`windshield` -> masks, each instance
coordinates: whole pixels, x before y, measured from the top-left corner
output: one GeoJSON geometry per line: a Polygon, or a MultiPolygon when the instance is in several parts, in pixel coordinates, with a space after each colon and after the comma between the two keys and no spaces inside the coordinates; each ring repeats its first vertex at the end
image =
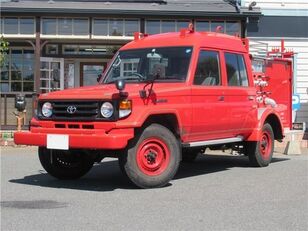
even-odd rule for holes
{"type": "Polygon", "coordinates": [[[192,53],[192,47],[163,47],[161,48],[150,48],[120,51],[115,58],[104,80],[104,83],[111,83],[116,81],[122,79],[128,82],[147,82],[155,79],[157,81],[185,81],[187,75],[192,53]]]}

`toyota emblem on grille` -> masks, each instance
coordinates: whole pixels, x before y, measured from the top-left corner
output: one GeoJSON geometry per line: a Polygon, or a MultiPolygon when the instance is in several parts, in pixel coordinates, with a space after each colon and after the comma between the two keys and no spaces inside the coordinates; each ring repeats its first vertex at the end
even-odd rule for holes
{"type": "Polygon", "coordinates": [[[71,105],[67,107],[67,112],[70,114],[74,114],[75,113],[77,109],[76,106],[71,105]]]}

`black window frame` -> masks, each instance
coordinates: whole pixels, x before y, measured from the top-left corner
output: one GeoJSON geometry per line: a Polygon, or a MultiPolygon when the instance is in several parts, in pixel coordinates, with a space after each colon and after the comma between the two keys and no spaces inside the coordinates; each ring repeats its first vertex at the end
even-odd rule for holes
{"type": "Polygon", "coordinates": [[[228,87],[249,87],[249,81],[247,69],[246,63],[245,59],[244,54],[232,52],[226,51],[228,52],[224,52],[224,57],[226,72],[226,83],[228,87]],[[239,85],[230,85],[230,82],[231,78],[229,78],[227,59],[226,55],[231,55],[236,57],[236,61],[238,81],[239,85]],[[242,71],[240,65],[240,60],[242,60],[243,68],[244,66],[244,71],[246,79],[247,85],[243,85],[243,79],[241,75],[242,71]]]}
{"type": "MultiPolygon", "coordinates": [[[[197,86],[210,87],[218,87],[223,85],[222,80],[221,62],[220,53],[218,50],[204,49],[200,49],[199,52],[198,57],[198,61],[195,70],[193,82],[193,85],[197,86]],[[216,79],[218,78],[219,81],[213,85],[211,84],[197,84],[195,81],[196,81],[196,79],[198,68],[199,63],[201,54],[204,53],[208,53],[206,52],[216,53],[217,61],[218,75],[216,79]]],[[[205,77],[204,80],[203,79],[202,83],[207,79],[205,77]]]]}

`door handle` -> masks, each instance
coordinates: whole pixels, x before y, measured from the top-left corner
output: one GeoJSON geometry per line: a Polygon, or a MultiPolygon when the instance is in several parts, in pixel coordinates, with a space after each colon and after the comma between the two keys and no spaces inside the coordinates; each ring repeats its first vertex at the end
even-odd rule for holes
{"type": "Polygon", "coordinates": [[[253,101],[255,97],[253,96],[248,96],[248,100],[253,101]]]}
{"type": "Polygon", "coordinates": [[[218,99],[218,101],[224,101],[224,96],[219,96],[218,99]]]}

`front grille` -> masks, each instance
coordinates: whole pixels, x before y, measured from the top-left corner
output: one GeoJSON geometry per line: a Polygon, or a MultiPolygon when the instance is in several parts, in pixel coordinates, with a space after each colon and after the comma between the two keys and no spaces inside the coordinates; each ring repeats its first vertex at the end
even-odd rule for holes
{"type": "Polygon", "coordinates": [[[99,109],[100,103],[96,101],[65,101],[55,101],[57,102],[52,102],[53,108],[53,114],[52,119],[62,119],[67,120],[65,119],[84,120],[93,120],[97,118],[99,113],[99,109]],[[68,110],[69,107],[73,108],[73,110],[68,110]],[[71,113],[68,112],[70,111],[71,113]]]}

